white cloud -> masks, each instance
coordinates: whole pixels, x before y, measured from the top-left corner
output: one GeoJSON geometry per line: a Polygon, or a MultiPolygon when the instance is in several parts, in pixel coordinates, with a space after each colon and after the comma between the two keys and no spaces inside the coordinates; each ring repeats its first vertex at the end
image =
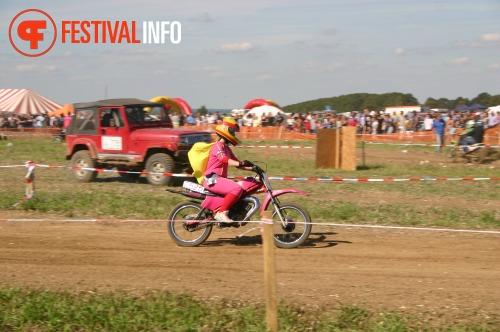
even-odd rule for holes
{"type": "Polygon", "coordinates": [[[365,60],[367,61],[361,61],[355,64],[356,69],[357,68],[364,69],[370,68],[377,67],[377,63],[374,63],[376,62],[369,60],[365,60]]]}
{"type": "Polygon", "coordinates": [[[56,71],[58,69],[56,65],[45,65],[43,68],[43,72],[45,73],[52,72],[56,71]]]}
{"type": "Polygon", "coordinates": [[[37,68],[36,67],[35,65],[18,65],[14,68],[16,68],[16,71],[21,72],[28,72],[33,71],[37,68]]]}
{"type": "Polygon", "coordinates": [[[406,50],[402,48],[397,48],[394,50],[394,54],[397,55],[402,55],[406,53],[406,50]]]}
{"type": "Polygon", "coordinates": [[[210,23],[214,22],[214,20],[208,12],[203,12],[205,13],[201,13],[192,18],[191,21],[202,23],[210,23]]]}
{"type": "Polygon", "coordinates": [[[188,67],[185,67],[181,69],[185,72],[204,72],[211,73],[218,72],[222,70],[220,67],[216,66],[192,66],[188,67]]]}
{"type": "Polygon", "coordinates": [[[162,68],[158,68],[154,69],[151,73],[152,75],[157,76],[163,76],[168,74],[168,71],[166,69],[162,68]]]}
{"type": "Polygon", "coordinates": [[[500,44],[500,33],[487,33],[481,35],[473,41],[463,40],[456,40],[451,43],[452,47],[457,48],[485,48],[494,47],[500,44]]]}
{"type": "Polygon", "coordinates": [[[213,78],[215,78],[228,77],[229,75],[224,69],[218,66],[189,66],[181,69],[181,71],[187,73],[185,74],[190,74],[194,73],[196,75],[207,75],[213,78]]]}
{"type": "Polygon", "coordinates": [[[346,68],[347,66],[346,64],[341,62],[323,63],[307,61],[302,64],[298,67],[302,72],[315,73],[333,72],[346,68]]]}
{"type": "Polygon", "coordinates": [[[500,63],[493,63],[488,66],[491,69],[495,70],[499,70],[500,68],[500,63]]]}
{"type": "Polygon", "coordinates": [[[500,33],[488,33],[480,36],[480,40],[483,42],[496,42],[500,41],[500,33]]]}
{"type": "Polygon", "coordinates": [[[422,55],[432,55],[440,51],[438,48],[434,47],[426,46],[428,47],[419,47],[414,50],[415,54],[422,55]]]}
{"type": "Polygon", "coordinates": [[[469,62],[469,58],[467,57],[461,57],[459,58],[451,59],[446,62],[451,65],[461,66],[467,64],[469,62]]]}
{"type": "MultiPolygon", "coordinates": [[[[331,43],[318,43],[317,46],[319,48],[326,51],[337,49],[341,46],[339,43],[333,42],[329,42],[331,43]]],[[[305,46],[307,46],[306,44],[305,46]]],[[[306,49],[307,51],[307,48],[306,49]]]]}
{"type": "Polygon", "coordinates": [[[470,45],[467,41],[463,40],[455,40],[451,42],[451,46],[454,48],[466,48],[470,46],[470,45]]]}
{"type": "Polygon", "coordinates": [[[271,75],[267,74],[262,74],[258,76],[257,79],[259,81],[265,81],[270,80],[272,79],[271,75]]]}
{"type": "Polygon", "coordinates": [[[83,81],[90,80],[91,78],[91,76],[87,75],[81,75],[79,76],[75,76],[71,77],[71,81],[83,81]]]}
{"type": "Polygon", "coordinates": [[[256,46],[249,42],[243,42],[239,43],[228,43],[220,45],[217,49],[217,51],[222,52],[246,52],[256,50],[256,46]]]}
{"type": "Polygon", "coordinates": [[[333,35],[337,34],[337,30],[333,28],[328,28],[324,30],[324,34],[327,35],[333,35]]]}

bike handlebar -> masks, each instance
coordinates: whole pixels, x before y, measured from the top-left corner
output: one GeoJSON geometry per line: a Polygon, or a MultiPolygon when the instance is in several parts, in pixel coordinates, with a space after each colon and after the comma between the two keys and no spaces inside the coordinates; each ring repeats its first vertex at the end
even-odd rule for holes
{"type": "Polygon", "coordinates": [[[258,165],[252,165],[252,171],[257,172],[255,173],[260,174],[264,172],[258,165]]]}

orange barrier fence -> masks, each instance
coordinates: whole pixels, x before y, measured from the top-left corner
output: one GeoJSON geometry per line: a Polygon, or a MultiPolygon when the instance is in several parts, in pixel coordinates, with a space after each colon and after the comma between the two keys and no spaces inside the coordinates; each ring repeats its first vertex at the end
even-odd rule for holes
{"type": "MultiPolygon", "coordinates": [[[[293,131],[286,130],[283,126],[278,127],[240,127],[239,138],[244,139],[283,140],[316,140],[316,135],[312,134],[300,133],[293,131]]],[[[377,142],[395,142],[418,143],[435,143],[436,139],[433,131],[422,131],[420,132],[413,132],[371,135],[373,134],[359,134],[355,137],[358,141],[377,142]]],[[[500,145],[500,127],[497,127],[486,130],[483,143],[491,145],[500,145]]],[[[184,128],[203,130],[213,132],[216,125],[203,125],[199,126],[189,126],[184,128]]],[[[448,143],[457,137],[452,137],[448,133],[445,137],[445,142],[448,143]]]]}
{"type": "MultiPolygon", "coordinates": [[[[399,133],[387,134],[373,135],[369,134],[363,135],[357,135],[357,141],[378,142],[392,142],[415,143],[435,143],[436,141],[435,135],[433,131],[423,131],[421,132],[415,132],[399,133]]],[[[500,127],[497,127],[486,130],[485,133],[483,143],[489,145],[500,145],[500,127]]],[[[457,135],[445,134],[445,144],[449,143],[453,140],[458,139],[457,135]]],[[[457,134],[461,131],[458,129],[457,134]]]]}
{"type": "MultiPolygon", "coordinates": [[[[299,133],[294,131],[286,130],[284,126],[260,127],[248,127],[244,126],[240,127],[240,131],[237,136],[241,139],[252,139],[275,140],[316,140],[316,135],[314,134],[299,133]]],[[[215,125],[205,124],[207,125],[191,126],[185,126],[181,128],[209,131],[215,134],[215,125]]]]}
{"type": "MultiPolygon", "coordinates": [[[[239,135],[240,139],[283,140],[316,140],[316,135],[286,130],[282,125],[278,127],[241,127],[239,135]]],[[[394,142],[417,143],[434,143],[436,140],[433,131],[424,131],[422,132],[392,133],[393,134],[376,134],[378,135],[367,134],[363,135],[359,134],[356,136],[358,141],[377,142],[394,142]]],[[[28,135],[37,135],[41,134],[54,135],[60,130],[57,128],[0,128],[0,132],[7,136],[11,133],[15,136],[21,133],[28,135]]],[[[500,145],[500,127],[497,127],[486,130],[483,143],[491,145],[500,145]]],[[[198,126],[187,126],[181,127],[187,129],[202,130],[212,132],[215,137],[215,125],[202,125],[198,126]]],[[[449,143],[453,139],[450,135],[446,135],[445,143],[449,143]]]]}
{"type": "Polygon", "coordinates": [[[54,136],[62,129],[58,128],[0,128],[0,133],[5,139],[23,137],[27,138],[32,137],[38,137],[42,135],[47,135],[54,136]]]}

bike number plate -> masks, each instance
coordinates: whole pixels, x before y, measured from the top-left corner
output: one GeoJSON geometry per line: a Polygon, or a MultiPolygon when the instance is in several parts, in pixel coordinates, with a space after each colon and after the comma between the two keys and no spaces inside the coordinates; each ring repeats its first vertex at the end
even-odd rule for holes
{"type": "Polygon", "coordinates": [[[183,184],[183,188],[185,188],[192,191],[200,193],[204,193],[205,192],[205,188],[202,186],[198,184],[192,182],[186,181],[184,181],[183,184]]]}

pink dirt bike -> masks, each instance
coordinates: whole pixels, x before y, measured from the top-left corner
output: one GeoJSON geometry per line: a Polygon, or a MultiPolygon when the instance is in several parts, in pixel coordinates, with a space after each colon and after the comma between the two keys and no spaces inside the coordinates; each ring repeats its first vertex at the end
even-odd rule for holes
{"type": "MultiPolygon", "coordinates": [[[[252,169],[256,173],[256,177],[249,177],[240,182],[245,190],[238,202],[233,205],[229,211],[229,217],[235,222],[220,222],[212,218],[221,206],[223,197],[212,192],[197,183],[185,181],[182,190],[165,189],[170,192],[183,195],[192,200],[177,205],[169,215],[168,231],[172,240],[181,246],[191,247],[203,244],[211,233],[213,226],[221,228],[246,226],[257,211],[265,211],[272,206],[272,215],[275,246],[282,248],[294,248],[303,244],[311,233],[312,225],[309,213],[299,205],[292,203],[281,204],[277,196],[292,193],[296,193],[307,196],[304,192],[294,189],[273,190],[265,171],[253,164],[252,169]],[[253,195],[261,193],[266,194],[262,201],[253,195]]],[[[260,216],[256,220],[260,220],[260,216]]]]}

